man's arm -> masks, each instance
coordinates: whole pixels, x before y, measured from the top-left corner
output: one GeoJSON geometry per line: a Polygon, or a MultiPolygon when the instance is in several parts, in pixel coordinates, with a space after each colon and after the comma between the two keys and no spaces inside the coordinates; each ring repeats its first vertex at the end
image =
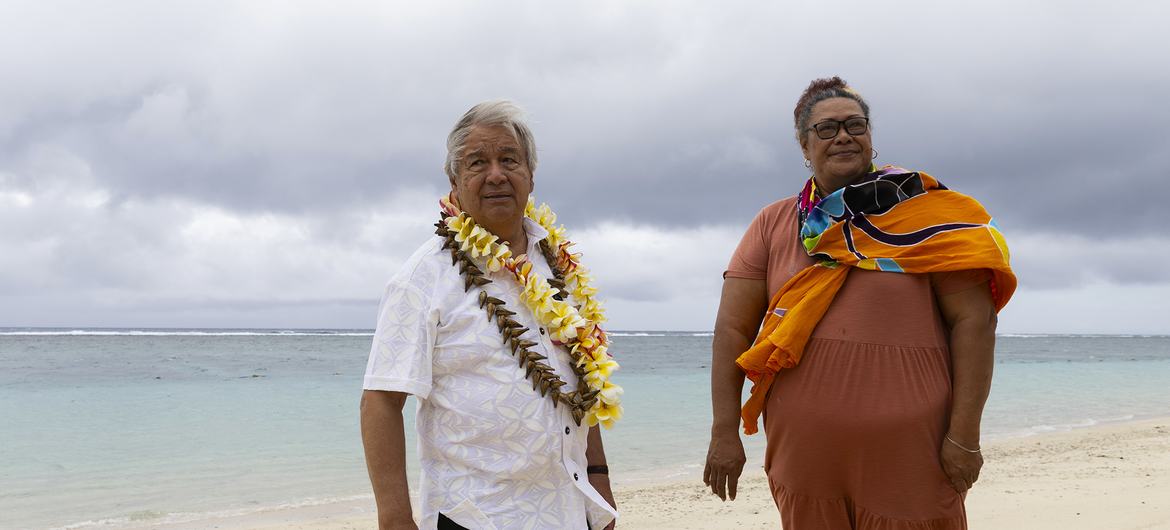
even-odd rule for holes
{"type": "Polygon", "coordinates": [[[713,418],[710,443],[704,474],[704,481],[720,499],[735,499],[738,483],[746,458],[739,432],[744,374],[734,361],[750,347],[758,331],[767,307],[767,289],[765,280],[725,278],[715,328],[712,350],[711,385],[713,418]]]}
{"type": "MultiPolygon", "coordinates": [[[[592,426],[588,432],[586,454],[587,466],[607,466],[607,462],[602,441],[600,426],[592,426]]],[[[588,478],[590,483],[610,505],[616,508],[616,503],[612,491],[608,474],[599,474],[589,473],[588,478]]],[[[611,523],[604,530],[614,529],[615,523],[611,523]]]]}
{"type": "Polygon", "coordinates": [[[412,515],[405,463],[405,438],[402,411],[408,394],[399,392],[364,390],[361,399],[361,429],[368,471],[375,495],[380,530],[418,530],[412,515]]]}
{"type": "Polygon", "coordinates": [[[949,331],[949,344],[952,363],[952,404],[948,431],[940,449],[940,459],[944,470],[956,491],[965,492],[978,478],[983,461],[980,453],[971,451],[979,449],[981,416],[991,385],[994,361],[995,330],[997,323],[996,309],[987,284],[937,298],[940,311],[949,331]]]}

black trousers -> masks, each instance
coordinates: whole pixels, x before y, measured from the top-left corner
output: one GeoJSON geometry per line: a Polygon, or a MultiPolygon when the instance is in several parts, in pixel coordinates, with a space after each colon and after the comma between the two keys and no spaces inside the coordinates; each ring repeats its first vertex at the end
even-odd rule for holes
{"type": "Polygon", "coordinates": [[[450,519],[441,513],[439,513],[438,516],[437,530],[468,530],[450,519]]]}
{"type": "Polygon", "coordinates": [[[437,530],[467,530],[466,528],[456,523],[441,513],[439,513],[438,516],[437,530]]]}

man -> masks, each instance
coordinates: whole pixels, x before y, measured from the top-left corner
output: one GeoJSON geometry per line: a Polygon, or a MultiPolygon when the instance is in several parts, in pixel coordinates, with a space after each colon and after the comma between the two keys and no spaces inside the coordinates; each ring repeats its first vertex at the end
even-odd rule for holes
{"type": "MultiPolygon", "coordinates": [[[[418,528],[511,529],[515,528],[598,529],[612,527],[616,516],[599,428],[582,421],[579,409],[566,405],[572,395],[578,404],[597,394],[567,392],[581,384],[567,348],[553,342],[553,328],[541,324],[521,299],[523,288],[509,269],[489,266],[481,256],[473,260],[450,243],[456,235],[439,222],[439,231],[411,256],[385,288],[365,379],[361,407],[362,436],[381,529],[418,528]],[[408,495],[402,410],[408,394],[418,398],[417,431],[421,473],[420,519],[416,528],[408,495]]],[[[447,207],[467,214],[478,226],[507,243],[513,257],[526,254],[534,272],[543,278],[555,278],[539,242],[549,236],[548,231],[524,213],[533,184],[536,155],[533,137],[518,107],[504,100],[477,104],[460,119],[448,137],[446,171],[452,188],[447,207]]]]}

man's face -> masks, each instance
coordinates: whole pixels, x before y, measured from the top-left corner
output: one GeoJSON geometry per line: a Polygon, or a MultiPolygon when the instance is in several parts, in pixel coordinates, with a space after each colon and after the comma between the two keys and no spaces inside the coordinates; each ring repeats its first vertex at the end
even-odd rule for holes
{"type": "Polygon", "coordinates": [[[476,222],[500,237],[508,237],[520,226],[528,197],[533,188],[533,180],[524,149],[509,130],[503,126],[474,126],[468,136],[452,187],[459,207],[473,218],[476,222]]]}

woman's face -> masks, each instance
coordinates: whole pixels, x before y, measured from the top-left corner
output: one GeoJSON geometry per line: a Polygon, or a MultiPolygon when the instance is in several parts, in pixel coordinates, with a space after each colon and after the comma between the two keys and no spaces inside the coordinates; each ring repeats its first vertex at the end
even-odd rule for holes
{"type": "Polygon", "coordinates": [[[827,99],[817,103],[813,108],[809,122],[809,129],[803,132],[801,144],[804,155],[811,163],[813,171],[820,186],[827,187],[830,192],[846,185],[867,173],[870,167],[872,158],[872,146],[870,130],[866,126],[864,134],[850,135],[843,124],[839,126],[837,134],[829,139],[821,139],[814,128],[818,125],[828,120],[843,122],[852,118],[864,118],[865,116],[859,104],[852,99],[839,97],[827,99]]]}

